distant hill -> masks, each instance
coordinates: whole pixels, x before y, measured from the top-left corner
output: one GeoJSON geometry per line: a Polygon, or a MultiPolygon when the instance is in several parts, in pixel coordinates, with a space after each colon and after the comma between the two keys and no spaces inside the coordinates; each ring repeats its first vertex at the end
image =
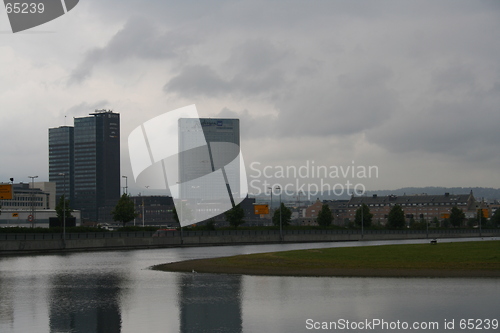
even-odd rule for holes
{"type": "Polygon", "coordinates": [[[371,195],[376,194],[384,196],[392,194],[399,195],[410,195],[419,194],[438,195],[447,193],[454,194],[468,194],[472,191],[474,196],[477,200],[483,198],[488,201],[499,200],[500,198],[500,189],[489,188],[479,187],[449,187],[451,188],[443,187],[407,187],[396,190],[367,191],[367,195],[371,195]]]}
{"type": "MultiPolygon", "coordinates": [[[[500,189],[480,187],[407,187],[394,190],[385,190],[367,191],[365,195],[369,196],[376,194],[380,196],[384,196],[393,194],[398,196],[403,195],[414,195],[419,194],[438,195],[442,195],[446,193],[455,194],[468,194],[472,191],[474,196],[477,200],[482,198],[486,201],[500,200],[500,189]]],[[[348,199],[348,196],[339,197],[324,195],[319,198],[322,199],[348,199]]]]}
{"type": "MultiPolygon", "coordinates": [[[[365,195],[370,196],[376,194],[380,196],[384,196],[393,194],[398,196],[405,195],[427,194],[430,195],[444,195],[445,193],[456,194],[469,194],[471,189],[476,200],[483,198],[485,201],[492,202],[496,200],[500,201],[500,189],[480,187],[406,187],[394,190],[385,190],[367,191],[365,195]]],[[[326,193],[319,195],[311,195],[311,201],[315,201],[317,197],[321,200],[345,200],[351,198],[348,195],[336,196],[331,193],[328,196],[326,193]]],[[[287,196],[284,193],[281,200],[286,201],[295,201],[298,199],[293,196],[287,196]]],[[[262,200],[269,200],[269,196],[262,195],[257,197],[262,200]]],[[[302,194],[300,199],[303,203],[307,198],[307,195],[302,194]]],[[[274,200],[280,200],[275,198],[274,200]]]]}

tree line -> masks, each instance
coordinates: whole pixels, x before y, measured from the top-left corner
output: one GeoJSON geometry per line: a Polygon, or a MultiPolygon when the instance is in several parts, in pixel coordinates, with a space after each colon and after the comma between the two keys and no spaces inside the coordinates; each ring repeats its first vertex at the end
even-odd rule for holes
{"type": "MultiPolygon", "coordinates": [[[[484,215],[482,210],[478,210],[476,218],[472,219],[467,219],[462,209],[455,206],[451,210],[449,218],[440,221],[436,217],[432,222],[437,223],[442,222],[443,226],[461,227],[466,223],[469,227],[480,222],[484,227],[489,226],[493,227],[500,226],[500,208],[488,220],[484,215]]],[[[121,222],[124,226],[138,216],[133,202],[128,194],[123,194],[120,198],[117,204],[111,213],[115,222],[121,222]]],[[[390,229],[398,229],[407,227],[407,220],[403,209],[400,205],[396,205],[391,208],[388,215],[386,227],[390,229]]],[[[369,228],[373,226],[373,215],[367,205],[363,203],[355,212],[354,226],[369,228]]],[[[239,204],[224,213],[225,218],[229,225],[236,228],[245,223],[245,214],[243,208],[239,204]]],[[[283,227],[290,225],[292,214],[291,210],[282,203],[272,214],[272,221],[274,226],[280,226],[280,220],[283,227]]],[[[334,217],[328,204],[323,204],[317,216],[316,220],[319,226],[324,227],[330,227],[333,223],[334,217]]],[[[63,216],[63,206],[65,210],[66,217],[72,216],[69,201],[62,196],[56,209],[58,217],[62,220],[63,216]]],[[[412,217],[410,217],[408,223],[410,227],[417,228],[421,227],[425,228],[428,221],[422,218],[418,222],[412,217]]],[[[175,206],[173,212],[175,221],[179,224],[179,219],[175,206]]],[[[215,221],[207,222],[213,225],[215,221]]]]}

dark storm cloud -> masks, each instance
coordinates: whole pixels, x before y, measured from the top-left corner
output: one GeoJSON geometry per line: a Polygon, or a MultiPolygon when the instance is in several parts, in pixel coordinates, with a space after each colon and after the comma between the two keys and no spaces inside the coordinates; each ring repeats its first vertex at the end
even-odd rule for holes
{"type": "Polygon", "coordinates": [[[326,78],[322,80],[307,80],[298,86],[276,105],[280,112],[277,121],[280,125],[279,135],[329,136],[333,135],[337,136],[348,135],[375,127],[387,121],[396,110],[398,104],[397,97],[387,86],[387,81],[393,76],[389,69],[374,65],[367,68],[361,68],[350,73],[326,78]]]}
{"type": "Polygon", "coordinates": [[[167,60],[172,66],[166,71],[163,89],[166,96],[188,101],[206,100],[223,107],[217,116],[240,118],[242,123],[242,137],[249,140],[253,138],[287,139],[306,138],[320,145],[332,138],[345,141],[361,136],[363,142],[389,154],[415,153],[424,156],[458,156],[464,161],[493,159],[500,133],[495,127],[500,121],[498,109],[500,72],[497,56],[500,52],[500,44],[493,32],[500,30],[500,5],[491,1],[382,1],[328,1],[216,2],[202,10],[194,3],[162,5],[154,1],[149,12],[142,7],[138,14],[149,19],[129,19],[122,29],[104,47],[92,49],[71,76],[74,82],[83,81],[98,64],[118,62],[126,58],[167,60]]]}
{"type": "Polygon", "coordinates": [[[226,96],[234,94],[241,96],[250,96],[273,93],[277,89],[283,87],[286,81],[282,62],[289,56],[286,50],[277,47],[270,42],[260,39],[258,40],[249,40],[232,48],[229,58],[221,64],[221,74],[208,65],[193,65],[184,67],[181,72],[170,80],[164,87],[165,93],[175,93],[190,98],[201,96],[226,96]]]}
{"type": "MultiPolygon", "coordinates": [[[[278,117],[268,117],[263,135],[278,137],[301,136],[324,138],[330,136],[367,135],[371,142],[393,152],[418,150],[433,153],[454,154],[455,150],[468,155],[452,145],[463,141],[465,146],[480,145],[497,138],[496,131],[486,119],[497,119],[489,105],[495,105],[494,94],[485,85],[491,84],[488,75],[498,78],[500,72],[495,55],[500,53],[499,44],[490,32],[498,30],[498,7],[490,2],[480,2],[474,6],[466,2],[418,2],[409,2],[403,5],[398,1],[360,2],[320,2],[313,5],[296,1],[291,3],[273,2],[260,14],[253,10],[260,7],[246,2],[238,7],[248,14],[244,19],[242,12],[235,13],[233,19],[225,20],[238,6],[230,6],[213,14],[214,26],[230,25],[232,30],[242,32],[239,45],[220,45],[227,50],[226,59],[218,62],[192,63],[181,69],[164,87],[165,92],[189,99],[198,97],[231,98],[264,101],[278,112],[278,117]],[[255,29],[245,31],[253,19],[255,29]],[[488,73],[487,66],[495,70],[488,73]]],[[[260,116],[253,116],[252,110],[232,114],[246,119],[244,123],[251,127],[261,122],[260,116]]],[[[217,44],[223,38],[218,36],[209,40],[217,44]]]]}

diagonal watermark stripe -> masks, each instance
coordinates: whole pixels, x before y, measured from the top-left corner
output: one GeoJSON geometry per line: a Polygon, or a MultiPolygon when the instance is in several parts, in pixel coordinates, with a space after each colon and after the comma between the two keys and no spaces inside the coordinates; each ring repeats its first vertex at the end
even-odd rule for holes
{"type": "Polygon", "coordinates": [[[173,197],[181,226],[185,226],[206,220],[223,213],[241,202],[248,194],[247,176],[239,144],[239,119],[220,119],[216,121],[199,118],[195,105],[190,105],[161,115],[147,121],[130,133],[128,140],[130,159],[135,182],[140,176],[146,179],[150,188],[169,190],[173,197]]]}

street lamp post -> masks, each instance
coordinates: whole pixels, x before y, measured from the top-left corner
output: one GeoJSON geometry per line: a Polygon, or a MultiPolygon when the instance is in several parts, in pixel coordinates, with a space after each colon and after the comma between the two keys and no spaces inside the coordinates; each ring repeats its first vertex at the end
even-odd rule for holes
{"type": "Polygon", "coordinates": [[[280,190],[280,203],[279,207],[280,213],[280,241],[283,241],[282,226],[282,209],[281,205],[282,207],[281,194],[281,187],[279,186],[277,186],[277,189],[280,190]]]}
{"type": "MultiPolygon", "coordinates": [[[[136,218],[137,212],[135,211],[136,214],[134,214],[134,226],[136,226],[136,218]]],[[[134,210],[136,206],[136,199],[134,196],[134,210]]]]}
{"type": "Polygon", "coordinates": [[[479,227],[479,237],[481,237],[482,233],[482,200],[479,205],[479,209],[477,215],[478,213],[479,227]]]}
{"type": "Polygon", "coordinates": [[[66,222],[65,209],[65,204],[66,198],[65,200],[66,186],[66,182],[65,178],[66,174],[64,173],[60,173],[58,174],[63,176],[63,213],[63,240],[65,240],[65,226],[66,222]]]}
{"type": "Polygon", "coordinates": [[[362,226],[361,231],[361,237],[363,240],[364,234],[364,207],[362,202],[361,209],[361,228],[362,226]]]}
{"type": "Polygon", "coordinates": [[[299,222],[300,218],[300,197],[301,193],[299,190],[298,195],[297,211],[297,219],[299,222]]]}
{"type": "Polygon", "coordinates": [[[125,178],[126,182],[125,188],[124,189],[124,193],[127,194],[128,194],[128,177],[124,175],[123,174],[122,178],[125,178]]]}
{"type": "Polygon", "coordinates": [[[426,224],[426,238],[429,238],[429,229],[428,231],[429,224],[429,220],[428,222],[427,218],[425,218],[426,224]]]}
{"type": "MultiPolygon", "coordinates": [[[[145,194],[146,196],[146,192],[145,190],[144,195],[142,198],[142,224],[144,228],[145,225],[145,213],[144,198],[145,194]]],[[[146,190],[150,187],[149,186],[145,186],[146,190]]]]}
{"type": "Polygon", "coordinates": [[[181,246],[183,243],[183,234],[182,221],[183,205],[183,201],[181,195],[181,182],[177,182],[179,188],[178,189],[178,197],[180,201],[181,209],[181,214],[179,222],[180,228],[181,246]]]}
{"type": "Polygon", "coordinates": [[[272,214],[273,202],[272,198],[273,196],[273,189],[272,187],[268,187],[268,188],[270,191],[271,196],[270,215],[271,221],[272,223],[272,218],[273,218],[272,214]]]}
{"type": "Polygon", "coordinates": [[[182,226],[183,216],[183,202],[181,199],[181,217],[179,222],[180,226],[181,243],[182,246],[183,243],[183,230],[182,226]]]}
{"type": "Polygon", "coordinates": [[[31,227],[34,228],[36,212],[35,214],[35,200],[34,183],[34,179],[39,177],[37,176],[29,176],[27,177],[32,179],[32,184],[31,188],[32,192],[31,194],[32,198],[32,216],[31,227]]]}

